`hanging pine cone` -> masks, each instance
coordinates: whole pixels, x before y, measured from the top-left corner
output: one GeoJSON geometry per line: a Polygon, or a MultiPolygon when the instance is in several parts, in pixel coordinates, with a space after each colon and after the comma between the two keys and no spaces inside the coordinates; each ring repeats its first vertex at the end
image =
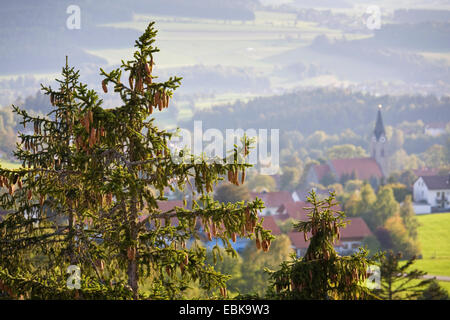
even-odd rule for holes
{"type": "Polygon", "coordinates": [[[129,81],[129,85],[131,90],[133,90],[133,78],[130,74],[129,81]]]}
{"type": "Polygon", "coordinates": [[[185,267],[183,262],[181,262],[179,266],[181,272],[183,275],[185,271],[185,267]]]}
{"type": "Polygon", "coordinates": [[[106,79],[105,78],[102,82],[102,86],[104,93],[107,93],[108,91],[106,83],[106,79]]]}
{"type": "Polygon", "coordinates": [[[215,237],[217,236],[217,232],[215,223],[213,222],[211,225],[212,236],[215,237]]]}
{"type": "Polygon", "coordinates": [[[172,271],[170,266],[166,266],[166,272],[169,277],[173,276],[172,275],[172,271]]]}
{"type": "Polygon", "coordinates": [[[261,243],[259,239],[260,238],[256,238],[256,246],[257,250],[260,250],[261,248],[261,243]]]}
{"type": "Polygon", "coordinates": [[[134,247],[129,247],[127,250],[127,254],[128,260],[132,261],[133,260],[135,259],[136,252],[136,248],[134,247]]]}
{"type": "Polygon", "coordinates": [[[231,182],[233,181],[233,172],[230,170],[228,170],[228,181],[231,182]]]}

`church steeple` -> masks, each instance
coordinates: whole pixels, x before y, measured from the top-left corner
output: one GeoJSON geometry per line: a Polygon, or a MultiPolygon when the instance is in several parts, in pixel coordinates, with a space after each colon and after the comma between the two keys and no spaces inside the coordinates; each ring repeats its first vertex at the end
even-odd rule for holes
{"type": "Polygon", "coordinates": [[[376,141],[380,141],[380,138],[383,137],[385,138],[385,134],[386,135],[384,126],[381,113],[381,105],[379,105],[378,108],[377,118],[375,127],[374,132],[374,136],[376,140],[376,141]]]}
{"type": "Polygon", "coordinates": [[[387,164],[387,156],[388,158],[386,147],[387,142],[385,129],[382,118],[381,111],[382,106],[379,104],[376,122],[374,130],[371,145],[371,154],[372,158],[376,160],[382,170],[383,174],[386,176],[388,172],[387,164]]]}

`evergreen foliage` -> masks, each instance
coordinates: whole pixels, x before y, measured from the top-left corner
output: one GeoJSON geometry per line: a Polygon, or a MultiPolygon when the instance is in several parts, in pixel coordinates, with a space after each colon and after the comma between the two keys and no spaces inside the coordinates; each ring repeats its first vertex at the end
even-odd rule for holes
{"type": "Polygon", "coordinates": [[[374,263],[375,257],[373,261],[367,257],[367,252],[363,249],[350,256],[341,256],[335,251],[333,244],[340,239],[340,229],[346,226],[344,213],[333,209],[336,205],[334,193],[330,193],[329,197],[320,201],[313,190],[307,200],[312,205],[308,221],[300,221],[294,227],[295,231],[303,232],[305,240],[309,239],[310,243],[304,256],[283,262],[279,270],[270,272],[272,284],[267,296],[272,299],[311,299],[315,300],[342,299],[372,299],[377,297],[369,290],[365,282],[368,276],[367,271],[368,266],[374,263]]]}
{"type": "Polygon", "coordinates": [[[388,251],[385,255],[381,257],[381,265],[380,269],[381,277],[381,288],[378,293],[381,298],[390,300],[401,299],[411,299],[418,298],[423,292],[425,287],[433,281],[432,279],[423,279],[423,276],[427,273],[416,269],[409,270],[416,258],[414,257],[406,261],[402,261],[402,254],[400,253],[395,254],[393,251],[388,251]]]}
{"type": "Polygon", "coordinates": [[[226,297],[226,276],[219,273],[209,264],[205,264],[206,248],[187,244],[192,239],[199,238],[199,224],[210,239],[221,240],[230,254],[236,254],[229,243],[238,236],[256,239],[268,250],[273,236],[258,222],[258,210],[263,208],[262,200],[224,204],[215,201],[212,196],[213,186],[226,175],[233,184],[239,185],[249,164],[245,163],[251,143],[245,137],[241,148],[237,146],[222,164],[179,152],[176,162],[167,145],[172,135],[154,125],[155,115],[167,107],[175,89],[179,86],[181,78],[173,77],[159,84],[152,72],[154,62],[153,55],[159,51],[154,45],[156,32],[153,21],[135,43],[136,50],[131,61],[123,61],[120,67],[109,72],[101,70],[103,91],[120,95],[123,105],[107,108],[94,90],[79,82],[79,72],[66,63],[57,89],[42,85],[43,92],[49,96],[53,109],[46,117],[34,117],[14,105],[14,109],[26,130],[18,135],[20,140],[15,155],[22,163],[22,167],[15,170],[0,168],[1,185],[9,190],[0,196],[0,206],[10,212],[0,224],[0,285],[12,297],[48,299],[66,298],[137,299],[145,298],[158,299],[181,298],[191,282],[195,282],[210,295],[219,290],[226,297]],[[177,208],[164,212],[159,208],[158,201],[166,201],[165,188],[185,190],[187,183],[191,186],[191,208],[177,208]],[[81,271],[81,288],[72,290],[66,286],[68,265],[77,265],[81,271]],[[144,281],[150,284],[144,293],[139,287],[144,281]],[[129,76],[126,85],[122,80],[124,72],[129,76]]]}

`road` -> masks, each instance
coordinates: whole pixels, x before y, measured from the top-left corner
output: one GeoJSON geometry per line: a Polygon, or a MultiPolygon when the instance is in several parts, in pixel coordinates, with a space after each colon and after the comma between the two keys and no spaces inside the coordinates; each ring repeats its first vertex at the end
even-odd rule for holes
{"type": "Polygon", "coordinates": [[[436,280],[441,281],[449,281],[450,283],[450,276],[442,276],[430,275],[426,275],[422,277],[425,279],[429,279],[436,278],[436,280]]]}

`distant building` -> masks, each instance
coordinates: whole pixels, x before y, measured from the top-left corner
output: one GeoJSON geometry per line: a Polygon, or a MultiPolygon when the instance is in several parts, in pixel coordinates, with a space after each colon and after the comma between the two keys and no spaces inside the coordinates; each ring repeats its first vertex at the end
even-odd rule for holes
{"type": "Polygon", "coordinates": [[[420,214],[443,211],[446,211],[450,209],[450,175],[442,176],[435,175],[431,176],[421,176],[414,182],[413,189],[414,207],[416,214],[420,214]]]}
{"type": "Polygon", "coordinates": [[[388,156],[387,151],[387,141],[386,134],[382,118],[381,111],[381,106],[380,104],[377,114],[377,118],[376,123],[373,134],[370,147],[371,151],[371,158],[377,162],[381,169],[384,176],[388,176],[388,164],[387,160],[388,156]]]}
{"type": "MultiPolygon", "coordinates": [[[[161,213],[165,213],[174,210],[173,212],[175,212],[175,208],[177,207],[181,208],[185,208],[182,200],[168,200],[166,201],[157,201],[158,208],[161,213]]],[[[169,221],[170,221],[170,225],[174,226],[178,226],[179,222],[177,218],[175,217],[171,217],[169,221]]],[[[146,214],[142,214],[139,218],[140,221],[143,221],[150,215],[146,214]]],[[[150,224],[147,224],[148,227],[151,228],[150,224]]],[[[166,219],[161,219],[162,222],[166,219]]]]}
{"type": "MultiPolygon", "coordinates": [[[[308,215],[310,211],[305,208],[310,208],[312,207],[311,203],[307,202],[300,201],[298,202],[288,203],[281,205],[273,216],[277,220],[284,220],[289,219],[300,220],[305,221],[309,219],[308,215]]],[[[332,208],[337,211],[342,211],[340,205],[337,205],[332,208]]]]}
{"type": "MultiPolygon", "coordinates": [[[[295,203],[296,202],[305,202],[310,195],[309,192],[311,191],[309,191],[296,190],[292,192],[292,197],[295,203]]],[[[320,198],[324,198],[328,196],[329,196],[329,191],[324,189],[311,188],[315,191],[315,192],[318,197],[320,198]]]]}
{"type": "Polygon", "coordinates": [[[314,184],[323,184],[324,180],[332,177],[338,182],[343,180],[356,179],[369,181],[376,180],[378,184],[380,180],[388,175],[388,168],[387,139],[381,113],[381,108],[379,108],[376,122],[370,146],[371,158],[358,158],[336,159],[329,160],[324,164],[314,165],[308,170],[306,180],[309,185],[314,184]]]}
{"type": "Polygon", "coordinates": [[[356,179],[369,181],[372,179],[377,179],[377,182],[384,177],[383,170],[374,158],[352,158],[348,159],[337,159],[329,160],[325,165],[313,165],[307,174],[307,179],[308,183],[315,183],[317,184],[321,183],[326,175],[333,175],[338,182],[345,177],[348,179],[356,179]]]}
{"type": "Polygon", "coordinates": [[[268,215],[275,214],[279,207],[284,204],[294,202],[291,193],[287,191],[281,191],[277,192],[250,192],[250,200],[255,200],[256,196],[263,201],[265,208],[261,211],[261,215],[265,216],[268,215]]]}
{"type": "Polygon", "coordinates": [[[298,202],[288,203],[287,203],[280,206],[274,216],[275,219],[280,220],[294,219],[297,220],[307,220],[307,211],[303,208],[312,206],[309,203],[301,201],[298,202]]]}
{"type": "Polygon", "coordinates": [[[437,122],[433,123],[429,123],[424,126],[424,134],[435,137],[443,134],[446,132],[446,128],[447,124],[442,122],[437,122]]]}
{"type": "Polygon", "coordinates": [[[413,170],[413,172],[417,177],[424,176],[431,176],[438,175],[439,171],[439,169],[435,168],[430,168],[424,167],[422,168],[413,170]]]}
{"type": "Polygon", "coordinates": [[[264,221],[262,223],[263,228],[267,230],[271,230],[273,235],[280,235],[281,233],[281,231],[276,222],[275,218],[272,216],[267,216],[263,217],[264,221]]]}

